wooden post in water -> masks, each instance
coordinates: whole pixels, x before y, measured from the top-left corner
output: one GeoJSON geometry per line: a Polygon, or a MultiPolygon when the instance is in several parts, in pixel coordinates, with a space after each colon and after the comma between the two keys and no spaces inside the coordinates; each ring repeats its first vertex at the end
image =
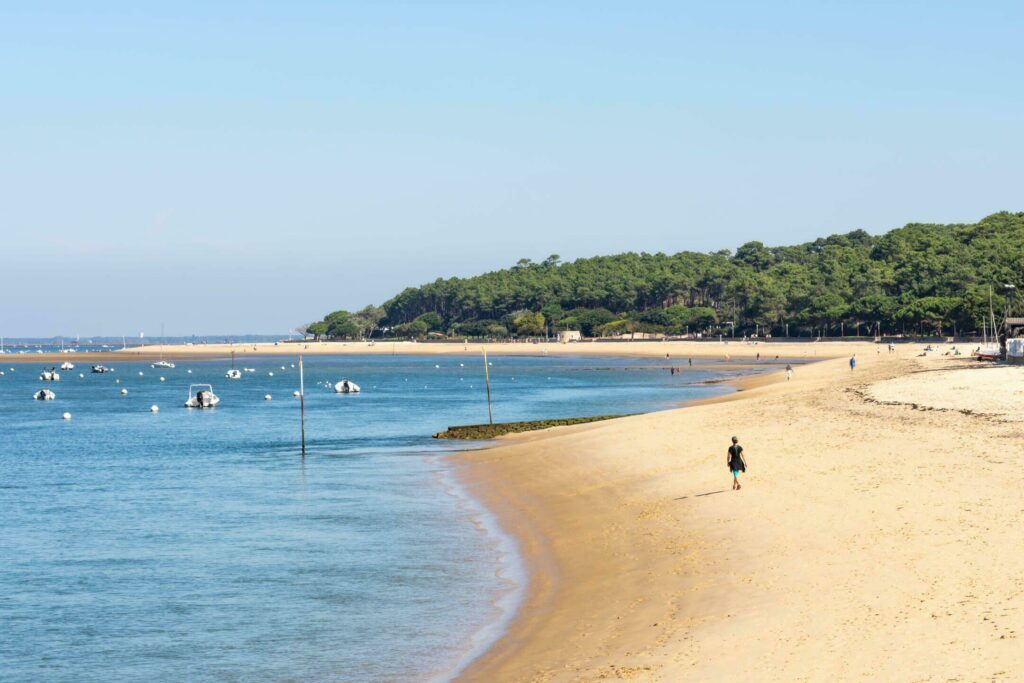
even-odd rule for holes
{"type": "Polygon", "coordinates": [[[488,408],[489,424],[493,424],[493,419],[491,403],[491,394],[489,380],[489,369],[486,349],[483,349],[483,354],[485,373],[485,382],[488,408]]]}
{"type": "Polygon", "coordinates": [[[299,354],[300,386],[300,410],[301,432],[301,452],[303,458],[306,450],[305,438],[304,415],[304,376],[303,359],[302,354],[299,354]]]}

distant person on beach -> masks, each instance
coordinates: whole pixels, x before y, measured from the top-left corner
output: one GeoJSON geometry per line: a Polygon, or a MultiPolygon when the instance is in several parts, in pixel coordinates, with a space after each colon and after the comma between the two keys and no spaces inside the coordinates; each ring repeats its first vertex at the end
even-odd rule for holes
{"type": "Polygon", "coordinates": [[[785,371],[786,373],[786,377],[787,381],[791,379],[793,373],[793,369],[791,365],[792,364],[787,364],[785,371]]]}
{"type": "Polygon", "coordinates": [[[741,488],[738,478],[740,472],[745,472],[746,467],[743,455],[743,447],[739,445],[737,436],[732,436],[732,445],[728,448],[727,463],[730,470],[733,476],[733,483],[732,490],[738,490],[741,488]]]}
{"type": "Polygon", "coordinates": [[[691,366],[693,365],[692,360],[692,358],[688,358],[688,365],[691,366]]]}
{"type": "Polygon", "coordinates": [[[856,364],[856,360],[855,356],[851,356],[849,362],[850,369],[852,372],[855,368],[856,364]]]}

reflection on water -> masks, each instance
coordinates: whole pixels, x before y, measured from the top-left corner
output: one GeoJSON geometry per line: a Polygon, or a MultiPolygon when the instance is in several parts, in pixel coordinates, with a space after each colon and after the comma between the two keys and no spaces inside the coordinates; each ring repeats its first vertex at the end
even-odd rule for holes
{"type": "MultiPolygon", "coordinates": [[[[154,369],[145,363],[110,363],[116,372],[92,376],[84,363],[49,386],[58,394],[55,402],[32,401],[42,364],[17,364],[0,379],[0,425],[2,429],[0,500],[0,604],[4,635],[0,642],[4,679],[53,681],[166,680],[408,680],[456,663],[477,631],[496,616],[493,601],[511,588],[495,575],[510,553],[476,506],[456,494],[431,434],[451,425],[485,422],[487,416],[480,357],[446,358],[363,357],[306,359],[307,457],[299,457],[298,376],[289,359],[245,359],[255,371],[237,380],[225,379],[226,362],[180,361],[175,369],[154,369]],[[212,382],[222,403],[207,411],[183,409],[189,382],[212,382]],[[336,395],[327,385],[349,376],[364,388],[359,395],[336,395]]],[[[496,421],[647,411],[724,389],[685,385],[714,376],[699,365],[673,376],[661,361],[557,358],[499,358],[491,369],[496,421]]]]}

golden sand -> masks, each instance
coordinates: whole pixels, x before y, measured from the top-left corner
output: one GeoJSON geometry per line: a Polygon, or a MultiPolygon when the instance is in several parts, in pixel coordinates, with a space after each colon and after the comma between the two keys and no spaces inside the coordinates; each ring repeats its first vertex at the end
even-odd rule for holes
{"type": "Polygon", "coordinates": [[[452,456],[467,484],[492,507],[519,541],[532,574],[525,601],[505,638],[461,676],[467,681],[630,680],[655,681],[1024,680],[1024,495],[1020,469],[1024,447],[1019,405],[1007,405],[1003,394],[1024,389],[1024,368],[993,369],[965,359],[917,358],[921,347],[902,347],[894,354],[859,352],[857,369],[851,372],[844,357],[798,368],[789,383],[779,372],[723,402],[514,437],[500,447],[452,456]],[[725,451],[733,434],[739,435],[749,468],[741,491],[732,492],[725,451]]]}

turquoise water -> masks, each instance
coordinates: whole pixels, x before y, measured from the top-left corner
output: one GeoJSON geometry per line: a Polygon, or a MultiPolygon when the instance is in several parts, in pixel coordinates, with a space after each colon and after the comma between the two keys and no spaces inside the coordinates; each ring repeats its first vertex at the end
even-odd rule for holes
{"type": "MultiPolygon", "coordinates": [[[[448,676],[497,636],[522,584],[512,543],[453,480],[442,453],[453,444],[429,438],[449,425],[487,422],[480,357],[315,357],[306,360],[307,456],[299,456],[298,371],[292,358],[246,358],[243,365],[256,369],[239,380],[225,380],[226,361],[183,361],[174,369],[152,369],[148,363],[113,362],[115,373],[90,374],[86,354],[56,383],[39,382],[40,363],[8,363],[0,356],[0,545],[0,679],[55,681],[399,681],[448,676]],[[222,403],[207,411],[183,409],[189,382],[211,382],[222,403]],[[364,393],[339,396],[324,385],[346,376],[361,384],[364,393]],[[56,401],[33,401],[31,395],[45,384],[57,394],[56,401]]],[[[670,376],[663,361],[537,357],[491,359],[495,421],[649,411],[724,389],[687,384],[720,376],[710,364],[670,376]]]]}

